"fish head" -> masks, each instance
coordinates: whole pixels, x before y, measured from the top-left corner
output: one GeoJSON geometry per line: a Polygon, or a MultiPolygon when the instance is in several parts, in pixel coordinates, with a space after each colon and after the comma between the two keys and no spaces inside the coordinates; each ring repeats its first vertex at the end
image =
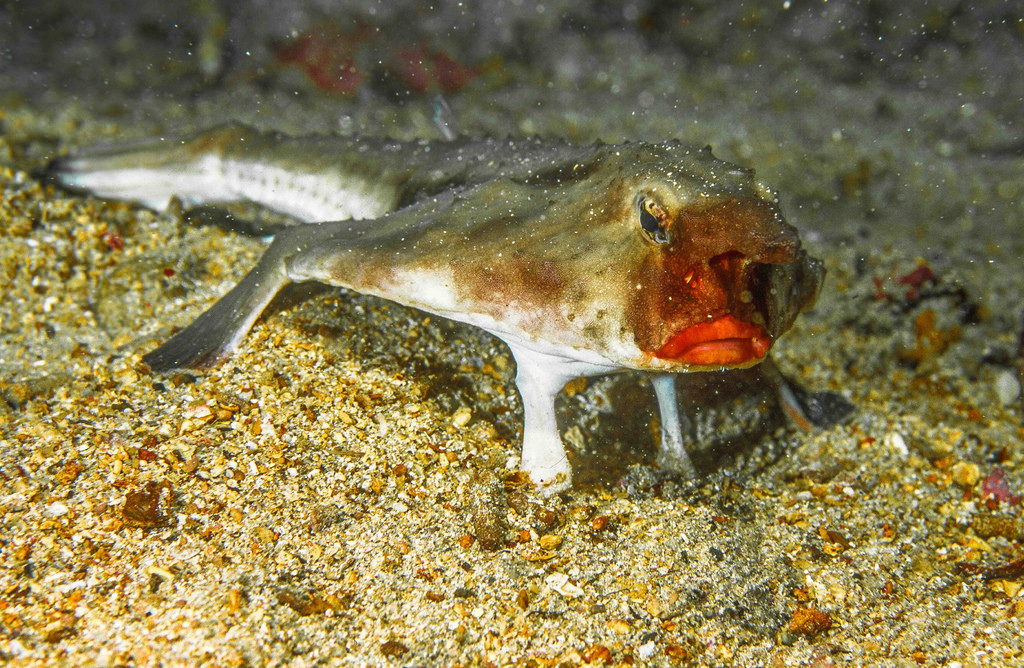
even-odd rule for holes
{"type": "Polygon", "coordinates": [[[402,228],[402,251],[385,259],[423,257],[414,274],[395,279],[406,302],[484,327],[497,335],[595,360],[598,365],[646,370],[695,371],[752,366],[763,359],[773,343],[814,300],[823,279],[822,265],[802,250],[796,230],[784,221],[775,194],[749,171],[714,158],[709,151],[670,142],[661,144],[598,145],[528,180],[495,179],[459,194],[442,213],[443,225],[423,227],[422,238],[402,228]],[[409,285],[430,299],[409,300],[409,285]],[[445,289],[425,289],[438,283],[445,289]]]}
{"type": "Polygon", "coordinates": [[[801,311],[813,304],[824,277],[824,267],[801,248],[798,232],[783,219],[775,194],[749,171],[713,158],[707,148],[680,161],[671,154],[680,147],[672,143],[652,148],[645,171],[618,187],[620,227],[633,235],[628,244],[623,242],[627,302],[623,304],[624,325],[643,358],[642,366],[683,371],[747,367],[762,361],[776,338],[788,329],[801,311]]]}

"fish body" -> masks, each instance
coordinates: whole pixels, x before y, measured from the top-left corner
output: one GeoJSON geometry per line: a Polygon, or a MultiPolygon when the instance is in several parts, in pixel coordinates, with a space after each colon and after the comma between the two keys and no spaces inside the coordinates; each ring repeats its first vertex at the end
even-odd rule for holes
{"type": "Polygon", "coordinates": [[[51,171],[61,183],[102,196],[134,200],[159,210],[174,196],[191,205],[246,199],[310,223],[281,230],[255,268],[205,314],[144,358],[154,370],[203,365],[231,353],[276,292],[288,282],[314,280],[374,295],[487,330],[507,343],[517,361],[517,385],[524,404],[523,469],[549,491],[567,487],[571,474],[554,418],[553,396],[572,378],[630,369],[652,372],[662,418],[662,462],[692,474],[682,443],[671,373],[747,367],[763,361],[772,343],[815,298],[823,277],[822,265],[801,249],[796,231],[783,220],[775,195],[748,171],[716,159],[707,148],[691,148],[677,142],[579,146],[558,141],[471,139],[437,142],[334,137],[288,137],[230,125],[185,140],[90,152],[54,163],[51,171]]]}

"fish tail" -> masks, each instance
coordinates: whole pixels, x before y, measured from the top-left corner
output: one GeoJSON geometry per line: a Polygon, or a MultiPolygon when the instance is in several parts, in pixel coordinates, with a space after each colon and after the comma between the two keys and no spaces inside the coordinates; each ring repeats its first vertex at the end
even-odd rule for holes
{"type": "Polygon", "coordinates": [[[245,126],[229,125],[185,139],[167,138],[140,141],[136,143],[93,147],[73,155],[53,160],[43,172],[46,177],[71,190],[89,192],[100,197],[133,201],[152,209],[163,210],[175,195],[187,206],[239,199],[223,169],[224,155],[249,142],[258,142],[263,135],[245,126]]]}
{"type": "Polygon", "coordinates": [[[349,152],[351,142],[341,137],[290,137],[277,133],[264,133],[243,125],[231,124],[184,139],[163,138],[127,145],[87,148],[80,153],[52,161],[41,175],[71,190],[88,192],[100,197],[132,201],[157,211],[164,210],[174,196],[187,208],[247,200],[305,222],[359,218],[375,218],[394,208],[399,199],[394,185],[347,172],[345,155],[358,156],[360,151],[349,152]]]}

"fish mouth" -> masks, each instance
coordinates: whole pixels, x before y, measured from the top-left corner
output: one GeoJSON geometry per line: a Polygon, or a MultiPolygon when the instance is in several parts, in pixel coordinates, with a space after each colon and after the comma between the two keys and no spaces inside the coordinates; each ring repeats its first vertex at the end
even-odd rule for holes
{"type": "Polygon", "coordinates": [[[763,359],[771,345],[771,338],[762,328],[729,315],[725,315],[709,321],[690,326],[672,335],[655,354],[657,358],[682,362],[697,366],[726,367],[741,366],[763,359]]]}

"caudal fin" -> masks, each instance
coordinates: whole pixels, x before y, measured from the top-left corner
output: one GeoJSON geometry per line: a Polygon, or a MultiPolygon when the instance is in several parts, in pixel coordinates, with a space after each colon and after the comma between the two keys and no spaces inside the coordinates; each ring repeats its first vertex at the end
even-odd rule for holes
{"type": "Polygon", "coordinates": [[[99,197],[129,200],[157,210],[165,208],[171,197],[176,196],[187,205],[222,202],[240,199],[224,171],[222,158],[226,151],[237,151],[260,136],[256,131],[241,125],[227,125],[186,139],[166,137],[112,145],[90,147],[70,156],[52,161],[44,171],[45,175],[68,189],[89,192],[99,197]]]}
{"type": "Polygon", "coordinates": [[[172,196],[177,196],[187,205],[232,200],[219,173],[219,160],[215,155],[190,156],[181,144],[168,140],[147,142],[129,147],[116,147],[88,150],[80,154],[55,160],[45,170],[47,176],[68,189],[89,192],[99,197],[132,201],[157,211],[165,209],[172,196]]]}

